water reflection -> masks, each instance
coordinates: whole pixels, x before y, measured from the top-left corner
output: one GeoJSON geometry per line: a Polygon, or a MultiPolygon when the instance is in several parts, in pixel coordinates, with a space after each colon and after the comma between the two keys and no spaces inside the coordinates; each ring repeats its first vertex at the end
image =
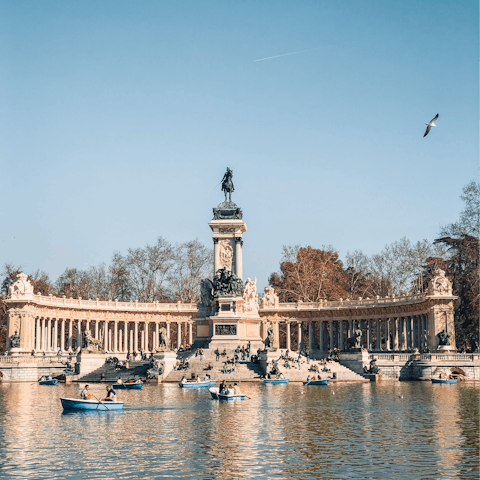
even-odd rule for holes
{"type": "MultiPolygon", "coordinates": [[[[124,412],[78,412],[62,413],[59,396],[77,397],[81,388],[76,385],[61,385],[51,388],[34,384],[5,384],[0,387],[0,477],[47,479],[66,478],[143,478],[241,479],[248,478],[392,478],[399,479],[424,478],[478,478],[478,387],[464,385],[433,385],[421,382],[370,384],[341,383],[327,388],[294,384],[282,385],[245,384],[241,387],[251,399],[240,402],[215,402],[205,390],[183,390],[174,385],[148,385],[141,391],[116,392],[125,402],[124,412]]],[[[96,396],[103,395],[104,386],[91,386],[96,396]]]]}

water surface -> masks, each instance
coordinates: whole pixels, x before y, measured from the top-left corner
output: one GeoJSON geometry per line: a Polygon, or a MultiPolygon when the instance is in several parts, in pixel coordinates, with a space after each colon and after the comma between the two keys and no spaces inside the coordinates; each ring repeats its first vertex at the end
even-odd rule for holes
{"type": "MultiPolygon", "coordinates": [[[[212,400],[207,390],[183,390],[172,384],[145,386],[142,391],[117,391],[118,397],[125,401],[124,412],[84,412],[62,413],[59,396],[77,397],[81,389],[79,385],[40,386],[36,384],[4,384],[0,386],[0,478],[59,479],[149,479],[172,478],[201,479],[350,479],[479,479],[479,424],[478,385],[434,385],[424,382],[379,383],[333,383],[327,387],[304,386],[297,384],[283,385],[243,384],[242,388],[250,398],[242,402],[220,402],[212,400]]],[[[93,392],[99,396],[105,391],[103,385],[92,385],[93,392]]]]}

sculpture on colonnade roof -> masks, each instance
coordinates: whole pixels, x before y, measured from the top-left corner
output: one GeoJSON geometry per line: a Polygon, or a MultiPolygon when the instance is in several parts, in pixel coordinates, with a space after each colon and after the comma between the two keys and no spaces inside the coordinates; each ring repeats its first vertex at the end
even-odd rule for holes
{"type": "Polygon", "coordinates": [[[34,291],[33,286],[29,280],[27,275],[21,272],[17,276],[17,280],[13,284],[9,286],[9,295],[11,299],[18,299],[23,297],[27,295],[33,295],[34,291]]]}

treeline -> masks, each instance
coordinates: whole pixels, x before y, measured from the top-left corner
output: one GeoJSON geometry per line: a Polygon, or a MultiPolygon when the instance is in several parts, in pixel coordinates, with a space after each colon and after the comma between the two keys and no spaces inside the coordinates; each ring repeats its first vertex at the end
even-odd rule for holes
{"type": "MultiPolygon", "coordinates": [[[[174,245],[160,236],[155,244],[135,249],[129,249],[125,255],[115,252],[109,265],[103,263],[84,270],[68,267],[55,281],[51,281],[48,274],[38,270],[28,276],[34,287],[35,293],[86,299],[117,300],[122,301],[137,300],[141,302],[194,302],[198,300],[200,280],[211,275],[211,268],[213,261],[213,251],[196,240],[174,245]]],[[[17,273],[23,270],[20,266],[5,264],[3,271],[3,279],[2,290],[5,295],[9,286],[15,279],[17,273]]]]}
{"type": "Polygon", "coordinates": [[[319,249],[298,246],[284,246],[279,271],[271,274],[269,282],[276,290],[282,302],[294,301],[315,302],[326,300],[353,299],[424,292],[436,269],[441,267],[452,282],[454,295],[459,297],[455,304],[456,346],[472,347],[478,339],[479,315],[479,236],[480,214],[480,185],[473,181],[464,187],[461,197],[465,205],[458,221],[440,228],[439,237],[432,243],[427,240],[412,243],[405,238],[386,246],[380,253],[368,256],[357,250],[352,253],[347,252],[345,263],[341,261],[338,252],[331,246],[323,246],[319,249]]]}

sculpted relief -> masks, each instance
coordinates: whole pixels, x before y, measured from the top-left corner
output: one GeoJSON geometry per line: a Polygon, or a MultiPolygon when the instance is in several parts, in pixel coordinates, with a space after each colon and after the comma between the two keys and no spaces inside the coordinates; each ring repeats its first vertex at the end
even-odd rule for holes
{"type": "Polygon", "coordinates": [[[428,295],[452,295],[452,285],[449,279],[445,275],[445,271],[441,269],[436,269],[434,278],[431,281],[428,288],[428,295]]]}
{"type": "Polygon", "coordinates": [[[25,296],[34,294],[33,286],[28,279],[28,276],[23,273],[19,273],[17,276],[17,280],[9,287],[9,292],[10,298],[15,299],[20,299],[25,296]]]}
{"type": "Polygon", "coordinates": [[[224,239],[219,241],[219,245],[220,267],[225,268],[230,271],[232,270],[233,252],[232,241],[224,239]]]}

